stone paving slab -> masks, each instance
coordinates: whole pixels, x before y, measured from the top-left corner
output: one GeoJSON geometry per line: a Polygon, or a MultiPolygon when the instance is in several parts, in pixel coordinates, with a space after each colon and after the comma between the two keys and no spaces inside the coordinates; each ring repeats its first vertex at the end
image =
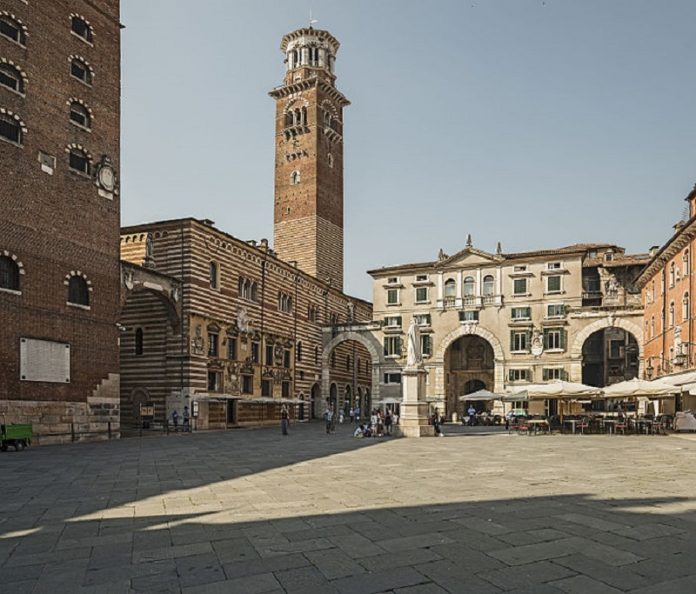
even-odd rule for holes
{"type": "Polygon", "coordinates": [[[0,468],[6,499],[0,502],[0,592],[96,594],[166,593],[383,593],[417,594],[514,592],[540,594],[618,592],[644,594],[696,592],[696,477],[692,472],[696,440],[651,437],[559,436],[531,439],[494,433],[473,439],[464,434],[429,440],[353,440],[347,427],[340,427],[336,435],[326,436],[320,424],[296,425],[288,439],[274,429],[185,435],[29,449],[20,456],[0,453],[0,468]]]}

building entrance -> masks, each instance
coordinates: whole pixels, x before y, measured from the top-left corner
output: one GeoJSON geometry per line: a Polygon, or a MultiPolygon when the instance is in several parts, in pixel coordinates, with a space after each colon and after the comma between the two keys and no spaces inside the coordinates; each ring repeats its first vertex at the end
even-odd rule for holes
{"type": "MultiPolygon", "coordinates": [[[[466,411],[469,403],[460,397],[494,385],[494,352],[492,346],[482,337],[474,335],[466,335],[453,342],[448,349],[445,359],[446,393],[447,397],[445,414],[449,419],[454,411],[461,415],[466,411]]],[[[482,410],[485,406],[485,402],[473,402],[475,409],[482,410]]]]}

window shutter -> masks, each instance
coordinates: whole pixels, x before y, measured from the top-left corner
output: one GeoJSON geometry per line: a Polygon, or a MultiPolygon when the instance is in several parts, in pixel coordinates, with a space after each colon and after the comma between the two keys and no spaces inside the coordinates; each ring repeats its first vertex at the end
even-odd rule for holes
{"type": "Polygon", "coordinates": [[[508,379],[510,382],[514,381],[513,376],[513,370],[509,370],[508,373],[508,379]]]}
{"type": "Polygon", "coordinates": [[[526,342],[525,349],[526,351],[530,351],[531,347],[532,337],[533,335],[532,330],[527,330],[526,333],[526,342]]]}
{"type": "Polygon", "coordinates": [[[543,369],[543,381],[548,381],[549,379],[549,370],[547,369],[543,369]]]}
{"type": "Polygon", "coordinates": [[[514,340],[515,336],[515,332],[513,331],[511,331],[510,336],[510,350],[513,351],[515,350],[514,340]]]}
{"type": "Polygon", "coordinates": [[[567,345],[567,330],[563,329],[561,331],[561,348],[566,351],[567,345]]]}

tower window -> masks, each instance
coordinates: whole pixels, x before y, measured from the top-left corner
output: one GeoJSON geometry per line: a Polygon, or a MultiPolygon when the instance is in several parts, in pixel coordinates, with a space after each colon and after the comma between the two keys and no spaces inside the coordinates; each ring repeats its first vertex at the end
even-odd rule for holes
{"type": "Polygon", "coordinates": [[[80,276],[74,275],[70,277],[68,288],[68,303],[75,305],[89,306],[89,288],[86,280],[80,276]]]}
{"type": "Polygon", "coordinates": [[[210,288],[214,289],[218,289],[219,285],[219,277],[218,266],[216,262],[210,262],[209,270],[209,274],[210,288]]]}
{"type": "Polygon", "coordinates": [[[22,94],[24,93],[24,80],[19,70],[14,66],[3,62],[0,66],[0,85],[1,85],[17,93],[22,94]]]}
{"type": "Polygon", "coordinates": [[[290,181],[291,185],[297,185],[299,184],[301,180],[301,176],[299,171],[297,170],[296,170],[291,173],[290,181]]]}
{"type": "Polygon", "coordinates": [[[26,46],[26,32],[24,27],[20,23],[20,22],[14,19],[7,14],[0,14],[0,35],[1,35],[24,47],[26,46]]]}
{"type": "Polygon", "coordinates": [[[23,145],[23,128],[21,123],[18,119],[8,112],[2,112],[5,110],[0,110],[0,138],[4,139],[18,145],[23,145]]]}
{"type": "Polygon", "coordinates": [[[71,148],[69,154],[69,166],[71,170],[84,175],[90,175],[90,170],[91,170],[89,158],[85,152],[78,148],[71,148]]]}
{"type": "Polygon", "coordinates": [[[79,37],[86,42],[92,44],[93,42],[93,31],[91,27],[85,19],[73,14],[71,22],[71,30],[75,35],[79,37]]]}
{"type": "Polygon", "coordinates": [[[93,76],[91,68],[89,67],[87,63],[78,58],[73,58],[71,62],[71,75],[75,78],[88,85],[92,86],[92,76],[93,76]]]}
{"type": "Polygon", "coordinates": [[[79,102],[75,101],[71,103],[70,110],[70,118],[71,122],[85,129],[90,129],[91,125],[91,116],[87,107],[79,102]]]}
{"type": "Polygon", "coordinates": [[[143,355],[144,351],[144,334],[142,328],[137,328],[135,332],[135,355],[138,356],[143,355]]]}
{"type": "Polygon", "coordinates": [[[10,256],[0,256],[0,289],[5,289],[19,291],[20,289],[20,269],[16,262],[10,256]]]}

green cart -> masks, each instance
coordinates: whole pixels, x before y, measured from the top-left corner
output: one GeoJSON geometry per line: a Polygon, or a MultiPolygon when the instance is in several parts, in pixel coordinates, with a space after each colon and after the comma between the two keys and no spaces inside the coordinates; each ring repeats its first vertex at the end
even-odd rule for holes
{"type": "Polygon", "coordinates": [[[17,451],[21,450],[27,447],[31,444],[32,434],[32,424],[0,424],[0,450],[5,451],[11,446],[17,451]]]}

